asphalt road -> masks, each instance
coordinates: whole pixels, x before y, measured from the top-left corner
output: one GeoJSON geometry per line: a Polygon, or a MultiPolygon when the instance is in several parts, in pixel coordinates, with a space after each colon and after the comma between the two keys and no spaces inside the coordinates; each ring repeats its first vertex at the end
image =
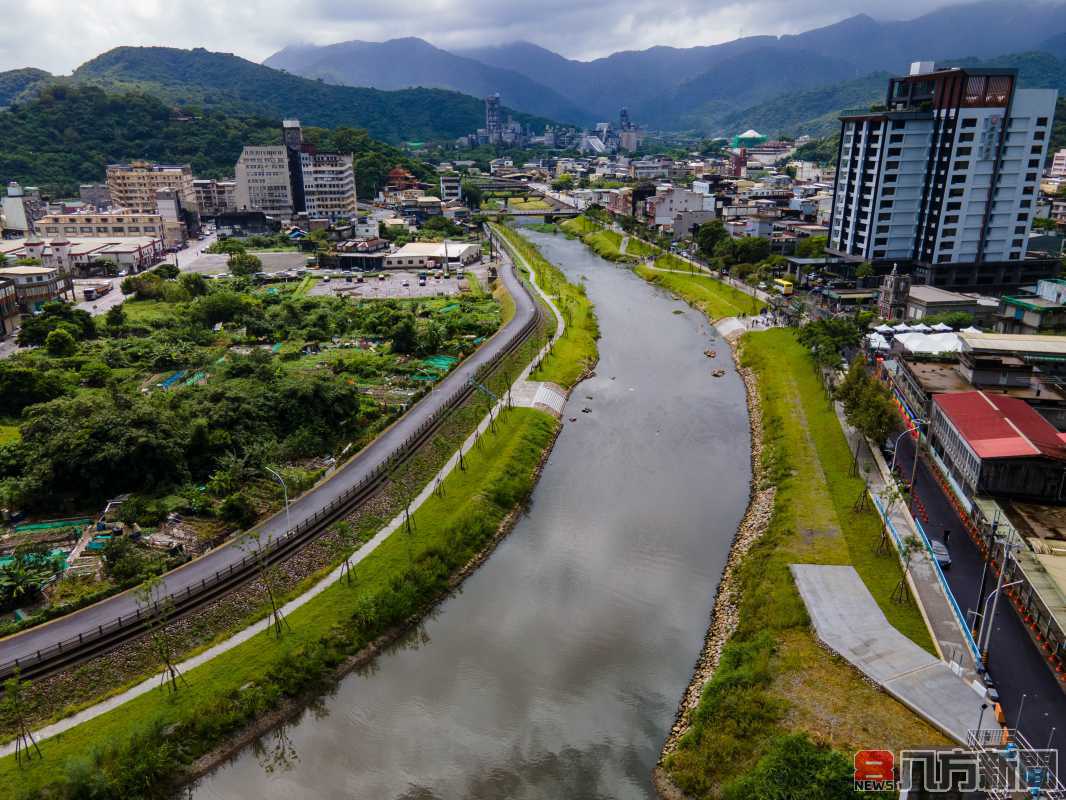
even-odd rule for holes
{"type": "MultiPolygon", "coordinates": [[[[499,269],[499,275],[515,300],[516,312],[512,320],[462,363],[400,419],[326,481],[293,501],[288,508],[293,527],[344,494],[373,472],[428,419],[446,404],[447,399],[467,382],[480,366],[490,361],[536,313],[536,303],[508,264],[499,269]]],[[[37,651],[88,632],[119,617],[136,613],[138,603],[130,590],[53,621],[0,640],[0,663],[31,656],[37,651]]],[[[232,541],[167,574],[164,579],[165,592],[177,594],[237,562],[248,554],[237,541],[232,541]]],[[[284,509],[258,525],[264,543],[283,535],[288,527],[284,509]]]]}
{"type": "MultiPolygon", "coordinates": [[[[1066,697],[1006,596],[999,603],[990,639],[988,671],[996,684],[1008,725],[1015,728],[1018,711],[1022,706],[1021,733],[1036,747],[1046,747],[1054,727],[1055,732],[1051,747],[1066,748],[1066,697]],[[1027,695],[1023,707],[1020,702],[1023,693],[1027,695]]],[[[949,546],[952,564],[945,576],[963,613],[976,608],[984,562],[980,552],[967,534],[960,519],[924,460],[920,459],[916,481],[916,493],[928,513],[928,522],[920,520],[929,538],[943,541],[943,530],[950,529],[949,546]]],[[[914,449],[912,439],[905,436],[896,461],[902,472],[909,477],[914,449]]],[[[994,576],[989,573],[981,602],[995,589],[994,576]]]]}

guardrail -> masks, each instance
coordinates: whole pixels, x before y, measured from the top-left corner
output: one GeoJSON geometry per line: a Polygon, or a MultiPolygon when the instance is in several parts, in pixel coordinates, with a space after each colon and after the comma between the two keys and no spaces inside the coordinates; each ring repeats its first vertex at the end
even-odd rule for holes
{"type": "MultiPolygon", "coordinates": [[[[915,526],[919,533],[943,591],[947,598],[964,637],[964,639],[974,658],[976,663],[981,664],[980,654],[966,619],[957,602],[942,570],[932,550],[928,537],[919,521],[914,519],[915,526]]],[[[881,517],[888,529],[898,552],[903,553],[903,541],[890,517],[877,497],[871,491],[870,495],[881,517]]]]}
{"type": "MultiPolygon", "coordinates": [[[[465,384],[451,395],[443,405],[369,474],[338,497],[297,524],[234,563],[195,584],[191,584],[161,599],[173,604],[173,617],[179,617],[254,575],[258,562],[275,563],[288,555],[339,515],[340,511],[351,508],[369,497],[394,469],[408,458],[458,405],[472,393],[473,388],[465,384]]],[[[103,624],[39,650],[28,656],[0,662],[0,679],[10,676],[17,670],[26,677],[47,673],[92,654],[108,649],[141,630],[150,622],[160,617],[160,601],[103,624]]],[[[540,322],[539,306],[533,316],[496,355],[477,369],[476,375],[483,378],[533,334],[540,322]]]]}

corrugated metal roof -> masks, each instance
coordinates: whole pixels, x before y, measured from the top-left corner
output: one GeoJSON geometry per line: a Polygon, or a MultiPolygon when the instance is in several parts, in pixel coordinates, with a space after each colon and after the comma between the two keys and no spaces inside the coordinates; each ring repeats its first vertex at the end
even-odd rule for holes
{"type": "Polygon", "coordinates": [[[1066,434],[1061,434],[1023,400],[1003,395],[992,396],[980,391],[938,394],[934,396],[934,402],[950,420],[979,458],[994,458],[1043,456],[1066,461],[1066,434]]]}

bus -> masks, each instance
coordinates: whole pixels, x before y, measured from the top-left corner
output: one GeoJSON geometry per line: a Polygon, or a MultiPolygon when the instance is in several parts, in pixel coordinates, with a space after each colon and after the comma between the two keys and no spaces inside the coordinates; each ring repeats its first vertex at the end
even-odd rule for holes
{"type": "Polygon", "coordinates": [[[774,281],[774,288],[784,296],[789,296],[793,294],[793,283],[789,280],[780,278],[776,278],[774,281]]]}

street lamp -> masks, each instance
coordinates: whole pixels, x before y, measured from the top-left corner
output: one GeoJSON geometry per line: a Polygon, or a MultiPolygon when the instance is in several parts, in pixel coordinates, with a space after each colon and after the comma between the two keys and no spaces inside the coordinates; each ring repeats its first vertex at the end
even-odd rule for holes
{"type": "Polygon", "coordinates": [[[287,486],[281,475],[270,467],[264,467],[282,486],[285,506],[286,520],[286,527],[287,531],[292,529],[290,518],[289,503],[287,491],[287,486]]]}
{"type": "Polygon", "coordinates": [[[992,625],[998,605],[998,600],[1001,590],[1024,582],[1019,580],[1006,584],[1002,584],[1002,577],[1006,570],[1006,561],[1000,571],[1001,584],[989,594],[984,603],[981,626],[978,643],[983,661],[988,662],[987,654],[991,633],[992,625]],[[990,616],[988,610],[988,603],[995,598],[990,616]]]}
{"type": "MultiPolygon", "coordinates": [[[[893,455],[890,467],[890,473],[894,470],[900,442],[904,436],[918,429],[920,437],[920,427],[928,422],[922,418],[914,421],[912,426],[904,431],[897,437],[893,450],[893,455]]],[[[916,448],[915,461],[917,460],[917,450],[916,448]]],[[[913,471],[912,473],[912,486],[913,484],[913,471]]]]}

